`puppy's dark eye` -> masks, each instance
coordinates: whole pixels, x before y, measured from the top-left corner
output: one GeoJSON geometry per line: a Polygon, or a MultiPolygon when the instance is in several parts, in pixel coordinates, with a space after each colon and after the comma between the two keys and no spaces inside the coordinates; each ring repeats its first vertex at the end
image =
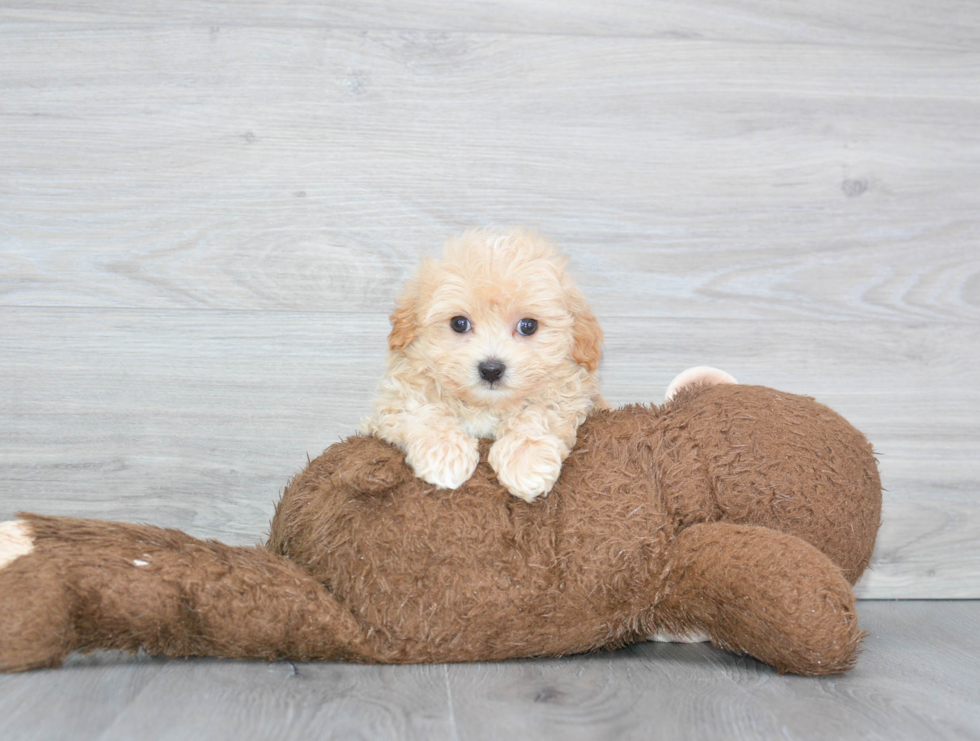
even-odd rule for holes
{"type": "Polygon", "coordinates": [[[538,321],[531,318],[523,318],[518,322],[517,329],[518,333],[525,336],[533,335],[538,330],[538,321]]]}
{"type": "Polygon", "coordinates": [[[461,316],[457,316],[450,319],[450,324],[453,331],[462,334],[468,332],[472,327],[471,322],[465,317],[461,316]]]}

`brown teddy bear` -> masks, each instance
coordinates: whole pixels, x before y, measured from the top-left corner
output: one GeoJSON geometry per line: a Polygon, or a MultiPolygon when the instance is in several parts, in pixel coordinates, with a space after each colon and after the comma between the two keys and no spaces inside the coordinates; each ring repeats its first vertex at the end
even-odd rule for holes
{"type": "Polygon", "coordinates": [[[495,481],[485,446],[473,478],[457,490],[440,490],[414,477],[399,450],[372,437],[354,436],[329,448],[286,486],[265,547],[232,547],[156,527],[25,514],[0,526],[0,671],[56,666],[72,651],[143,649],[161,655],[403,663],[464,661],[564,655],[620,646],[666,633],[682,639],[705,635],[718,646],[751,655],[781,671],[820,675],[849,669],[861,638],[851,588],[868,564],[879,524],[881,487],[873,452],[865,437],[834,412],[810,399],[757,386],[694,384],[660,407],[635,405],[596,412],[587,420],[551,494],[530,504],[511,496],[495,481]]]}

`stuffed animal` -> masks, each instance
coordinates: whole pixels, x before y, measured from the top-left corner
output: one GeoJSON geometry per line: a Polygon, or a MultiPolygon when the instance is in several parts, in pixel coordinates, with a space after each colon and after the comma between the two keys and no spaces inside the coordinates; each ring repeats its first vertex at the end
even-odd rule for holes
{"type": "Polygon", "coordinates": [[[810,399],[758,386],[692,383],[661,407],[634,405],[596,412],[587,420],[551,494],[530,504],[510,495],[494,478],[484,443],[480,465],[468,483],[455,490],[441,490],[414,477],[399,449],[371,437],[355,436],[330,447],[289,483],[278,506],[265,547],[233,547],[150,526],[24,514],[0,527],[0,670],[9,671],[56,666],[72,651],[118,649],[164,655],[398,663],[466,661],[565,655],[610,648],[668,634],[682,640],[706,636],[717,646],[751,655],[781,671],[812,675],[843,672],[852,666],[861,636],[851,587],[868,565],[879,523],[881,488],[873,451],[864,436],[831,410],[810,399]]]}

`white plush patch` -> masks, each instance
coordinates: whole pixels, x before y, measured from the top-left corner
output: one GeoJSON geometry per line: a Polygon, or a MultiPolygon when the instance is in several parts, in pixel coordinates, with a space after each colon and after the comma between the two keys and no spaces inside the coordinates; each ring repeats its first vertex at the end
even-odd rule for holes
{"type": "Polygon", "coordinates": [[[696,633],[682,634],[673,634],[661,631],[647,638],[647,641],[681,643],[694,643],[710,641],[710,637],[706,635],[696,633]]]}
{"type": "Polygon", "coordinates": [[[30,533],[27,523],[21,520],[0,522],[0,570],[20,557],[29,553],[33,550],[33,539],[30,533]]]}
{"type": "Polygon", "coordinates": [[[708,385],[729,384],[738,384],[737,380],[729,374],[719,369],[707,366],[698,366],[686,370],[675,377],[668,387],[665,396],[665,401],[670,401],[682,389],[688,386],[699,383],[708,385]]]}
{"type": "Polygon", "coordinates": [[[134,559],[133,561],[133,565],[139,567],[148,566],[150,562],[139,559],[134,559]]]}

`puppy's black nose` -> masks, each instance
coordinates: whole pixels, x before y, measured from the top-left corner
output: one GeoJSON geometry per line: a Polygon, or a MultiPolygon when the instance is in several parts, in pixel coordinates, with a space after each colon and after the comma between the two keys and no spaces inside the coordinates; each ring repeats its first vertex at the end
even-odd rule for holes
{"type": "Polygon", "coordinates": [[[506,368],[505,364],[498,360],[492,359],[479,363],[478,368],[481,378],[490,383],[498,381],[503,375],[506,368]]]}

